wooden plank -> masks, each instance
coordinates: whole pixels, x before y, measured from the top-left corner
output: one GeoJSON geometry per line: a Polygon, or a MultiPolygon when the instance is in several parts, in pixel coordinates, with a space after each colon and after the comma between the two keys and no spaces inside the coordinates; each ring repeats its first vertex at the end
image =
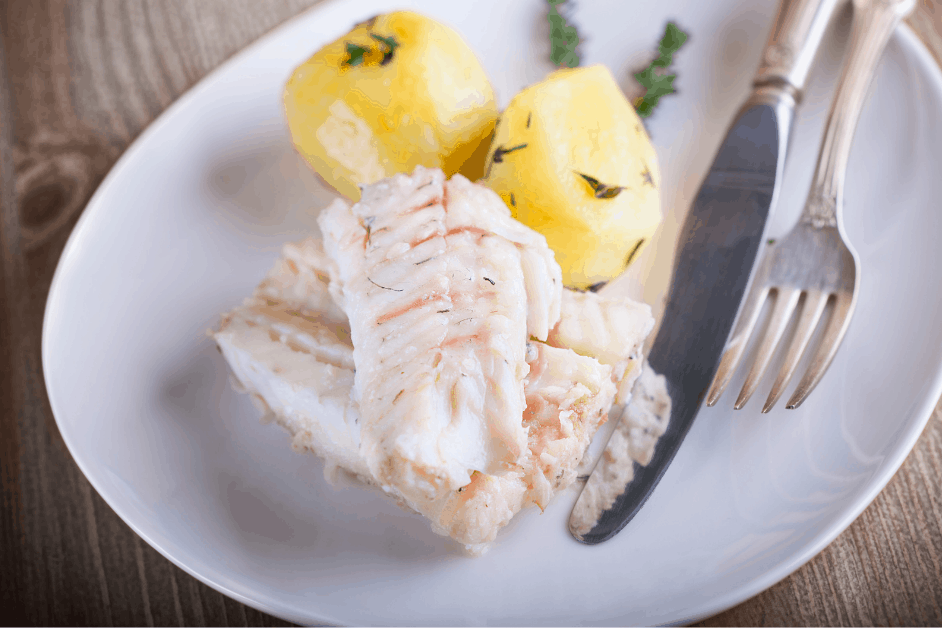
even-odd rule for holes
{"type": "MultiPolygon", "coordinates": [[[[0,4],[0,393],[0,597],[6,622],[25,624],[165,625],[286,625],[219,594],[178,569],[139,538],[108,507],[81,474],[62,443],[46,397],[39,360],[42,315],[52,274],[69,232],[94,189],[124,149],[162,111],[215,66],[276,25],[313,4],[313,0],[8,0],[0,4]]],[[[942,624],[942,409],[938,409],[917,446],[893,480],[862,516],[818,557],[769,590],[701,625],[942,624]]],[[[909,22],[942,58],[942,0],[920,0],[920,12],[909,22]]]]}
{"type": "Polygon", "coordinates": [[[53,271],[70,230],[92,192],[125,147],[156,116],[202,76],[259,35],[307,5],[295,2],[222,3],[184,2],[70,2],[63,0],[14,0],[0,6],[0,36],[3,49],[0,152],[2,288],[2,437],[0,540],[4,565],[1,581],[6,620],[26,624],[171,625],[179,624],[218,625],[253,623],[284,625],[278,620],[250,610],[194,580],[148,547],[117,517],[88,484],[64,447],[47,404],[39,362],[42,314],[53,271]],[[242,19],[226,20],[229,10],[241,11],[242,19]]]}
{"type": "Polygon", "coordinates": [[[15,165],[13,159],[12,96],[6,71],[4,46],[0,45],[0,553],[4,565],[0,582],[0,601],[13,612],[13,623],[24,623],[27,591],[21,584],[24,578],[23,569],[25,565],[23,507],[19,483],[20,457],[20,437],[17,414],[20,403],[18,389],[19,379],[15,376],[17,365],[14,357],[17,351],[14,335],[13,321],[19,318],[13,289],[21,283],[16,242],[18,230],[13,212],[16,206],[14,188],[15,165]]]}

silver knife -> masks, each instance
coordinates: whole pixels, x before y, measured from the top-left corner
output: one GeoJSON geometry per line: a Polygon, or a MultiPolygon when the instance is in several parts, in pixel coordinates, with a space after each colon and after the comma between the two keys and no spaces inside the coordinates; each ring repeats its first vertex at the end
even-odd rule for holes
{"type": "MultiPolygon", "coordinates": [[[[682,227],[674,272],[659,331],[650,349],[648,361],[652,369],[665,377],[671,402],[670,419],[648,465],[634,464],[633,477],[611,505],[603,504],[599,515],[598,495],[605,492],[603,484],[612,480],[595,471],[589,478],[570,516],[570,531],[577,540],[590,545],[605,541],[619,532],[641,508],[676,454],[698,411],[713,378],[751,276],[763,239],[768,216],[777,199],[794,111],[822,38],[841,0],[782,0],[751,94],[734,119],[682,227]],[[587,513],[592,513],[590,528],[585,523],[587,513]]],[[[610,452],[622,439],[611,439],[602,458],[624,458],[623,452],[610,452]]]]}

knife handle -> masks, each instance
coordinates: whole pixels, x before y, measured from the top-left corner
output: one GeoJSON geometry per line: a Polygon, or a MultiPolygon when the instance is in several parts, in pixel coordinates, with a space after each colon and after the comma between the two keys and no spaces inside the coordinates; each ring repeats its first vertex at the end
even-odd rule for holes
{"type": "Polygon", "coordinates": [[[778,10],[760,66],[754,81],[756,87],[772,84],[777,84],[793,92],[795,99],[799,99],[819,46],[838,5],[846,0],[780,0],[778,10]]]}

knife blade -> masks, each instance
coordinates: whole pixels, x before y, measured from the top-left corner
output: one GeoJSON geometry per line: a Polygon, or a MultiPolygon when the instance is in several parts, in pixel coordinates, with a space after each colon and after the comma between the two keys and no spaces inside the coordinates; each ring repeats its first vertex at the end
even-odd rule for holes
{"type": "MultiPolygon", "coordinates": [[[[671,402],[670,419],[647,466],[633,462],[633,477],[611,504],[598,504],[610,477],[598,470],[591,474],[571,513],[569,530],[577,540],[590,545],[607,540],[622,530],[642,507],[670,464],[694,421],[714,375],[753,272],[754,263],[762,247],[767,219],[777,199],[796,104],[825,30],[842,0],[784,0],[780,5],[766,51],[755,80],[753,93],[735,116],[682,226],[671,284],[659,331],[650,349],[648,361],[651,368],[665,377],[671,402]]],[[[600,459],[625,459],[624,453],[611,450],[625,441],[611,438],[600,459]]]]}

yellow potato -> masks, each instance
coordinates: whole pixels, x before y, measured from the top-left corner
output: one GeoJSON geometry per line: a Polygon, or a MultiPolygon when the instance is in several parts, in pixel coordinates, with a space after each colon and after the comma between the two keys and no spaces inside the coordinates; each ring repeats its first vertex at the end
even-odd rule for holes
{"type": "Polygon", "coordinates": [[[518,220],[544,234],[561,267],[565,284],[582,289],[619,275],[644,247],[661,221],[657,156],[637,114],[604,66],[557,70],[542,82],[529,87],[515,96],[501,118],[489,152],[484,182],[501,196],[518,220]]]}
{"type": "Polygon", "coordinates": [[[400,172],[410,173],[418,165],[441,168],[449,177],[458,171],[474,181],[482,175],[489,137],[499,116],[493,90],[476,56],[454,30],[416,13],[401,11],[379,16],[355,26],[349,33],[322,48],[294,71],[285,88],[284,105],[293,142],[315,171],[337,190],[356,201],[360,197],[359,184],[368,184],[400,172]]]}

